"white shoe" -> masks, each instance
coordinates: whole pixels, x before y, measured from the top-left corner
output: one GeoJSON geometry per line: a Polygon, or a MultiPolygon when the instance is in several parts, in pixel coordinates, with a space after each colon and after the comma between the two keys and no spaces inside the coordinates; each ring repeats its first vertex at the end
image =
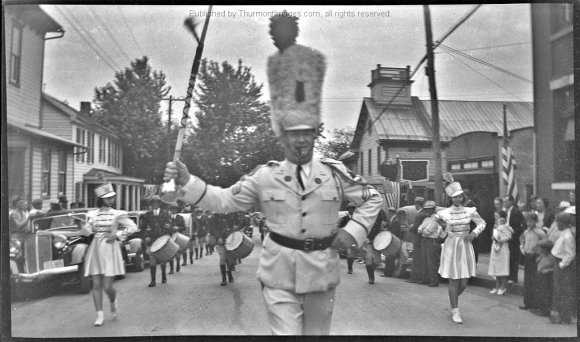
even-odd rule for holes
{"type": "Polygon", "coordinates": [[[456,309],[452,309],[452,319],[454,323],[461,324],[463,323],[461,318],[459,312],[458,308],[454,308],[456,309]]]}
{"type": "Polygon", "coordinates": [[[102,326],[104,321],[104,315],[103,311],[98,311],[97,314],[97,318],[94,323],[94,326],[102,326]]]}
{"type": "Polygon", "coordinates": [[[502,296],[506,293],[507,289],[500,289],[497,291],[497,295],[502,296]]]}
{"type": "Polygon", "coordinates": [[[115,301],[110,303],[111,305],[111,311],[113,319],[118,317],[118,302],[116,298],[115,301]]]}
{"type": "Polygon", "coordinates": [[[496,288],[495,288],[490,291],[489,292],[490,294],[494,294],[498,293],[498,289],[496,288]]]}

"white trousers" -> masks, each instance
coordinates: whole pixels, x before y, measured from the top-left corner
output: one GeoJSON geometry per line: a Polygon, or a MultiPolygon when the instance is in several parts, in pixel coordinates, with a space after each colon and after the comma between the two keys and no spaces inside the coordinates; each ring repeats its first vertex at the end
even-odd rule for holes
{"type": "Polygon", "coordinates": [[[328,335],[332,318],[335,294],[335,288],[324,292],[316,292],[304,294],[296,294],[289,291],[263,286],[262,291],[269,321],[273,335],[328,335]]]}

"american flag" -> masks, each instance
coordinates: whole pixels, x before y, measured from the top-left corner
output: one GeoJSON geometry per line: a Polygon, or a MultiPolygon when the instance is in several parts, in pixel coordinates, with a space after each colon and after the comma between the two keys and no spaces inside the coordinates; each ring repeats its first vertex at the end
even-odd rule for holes
{"type": "Polygon", "coordinates": [[[518,191],[515,173],[516,165],[516,161],[513,152],[512,148],[509,146],[506,113],[506,107],[504,104],[503,108],[504,128],[504,137],[502,149],[502,176],[504,183],[506,187],[507,195],[511,195],[517,203],[518,199],[518,191]]]}
{"type": "Polygon", "coordinates": [[[400,185],[398,182],[385,180],[384,182],[383,180],[383,189],[385,194],[385,198],[387,203],[387,207],[394,207],[396,210],[399,206],[400,196],[400,185]]]}

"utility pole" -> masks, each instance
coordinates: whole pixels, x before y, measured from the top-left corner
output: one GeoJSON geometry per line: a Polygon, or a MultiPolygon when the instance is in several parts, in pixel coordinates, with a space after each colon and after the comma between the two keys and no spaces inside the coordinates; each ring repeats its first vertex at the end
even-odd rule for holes
{"type": "Polygon", "coordinates": [[[172,103],[175,101],[184,101],[184,99],[177,98],[173,98],[173,97],[171,94],[169,98],[165,98],[162,100],[166,100],[169,101],[168,112],[167,133],[167,139],[168,137],[167,146],[167,160],[171,160],[171,140],[169,139],[171,131],[171,126],[172,120],[171,122],[172,116],[172,103]]]}
{"type": "Polygon", "coordinates": [[[431,100],[432,128],[433,145],[435,166],[434,183],[435,197],[435,201],[440,204],[443,198],[442,193],[442,164],[441,155],[440,132],[439,113],[437,93],[436,87],[435,72],[432,31],[430,10],[428,5],[423,5],[426,30],[426,41],[428,65],[427,70],[431,100]]]}

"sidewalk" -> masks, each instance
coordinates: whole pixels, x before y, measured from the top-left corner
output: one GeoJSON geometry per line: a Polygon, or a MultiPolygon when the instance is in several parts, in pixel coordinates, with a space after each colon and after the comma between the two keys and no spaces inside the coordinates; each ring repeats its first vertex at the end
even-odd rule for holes
{"type": "MultiPolygon", "coordinates": [[[[493,277],[488,275],[489,253],[483,254],[479,253],[476,273],[476,277],[470,279],[469,284],[471,285],[485,287],[491,289],[495,287],[495,280],[493,277]]],[[[523,290],[524,270],[521,264],[518,271],[518,283],[508,284],[508,293],[519,295],[523,295],[523,290]]]]}

